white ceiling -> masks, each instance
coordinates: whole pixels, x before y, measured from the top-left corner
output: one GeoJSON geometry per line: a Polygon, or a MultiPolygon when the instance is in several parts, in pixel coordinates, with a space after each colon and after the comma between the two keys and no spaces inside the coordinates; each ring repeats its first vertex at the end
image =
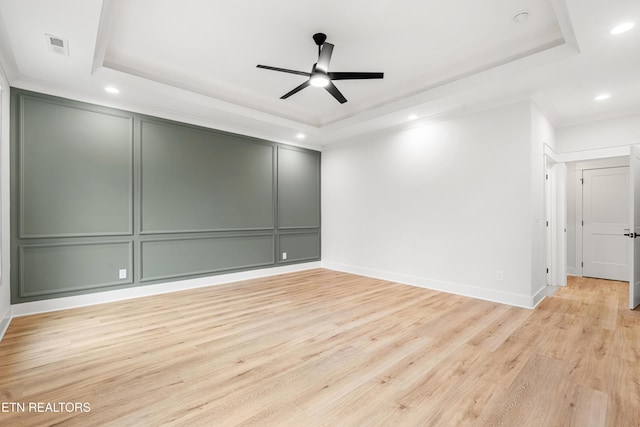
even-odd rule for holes
{"type": "Polygon", "coordinates": [[[284,142],[297,142],[294,135],[303,131],[307,145],[320,146],[405,123],[409,114],[428,119],[528,98],[534,98],[556,124],[562,125],[640,110],[640,0],[398,0],[391,2],[380,0],[327,0],[303,5],[293,0],[222,2],[203,0],[0,0],[0,61],[13,86],[104,104],[284,142]],[[383,71],[384,80],[339,81],[335,83],[350,102],[341,105],[323,89],[309,87],[284,101],[278,98],[304,81],[305,77],[255,68],[259,64],[308,71],[317,59],[317,48],[310,36],[323,31],[334,46],[331,71],[383,71]],[[69,40],[69,57],[57,55],[48,50],[45,32],[69,40]],[[628,33],[612,36],[608,31],[622,21],[638,21],[638,26],[628,33]],[[515,23],[512,16],[523,10],[530,11],[527,22],[515,23]],[[610,92],[612,97],[603,103],[592,100],[599,92],[610,92]],[[117,86],[122,93],[113,96],[103,92],[106,85],[117,86]]]}

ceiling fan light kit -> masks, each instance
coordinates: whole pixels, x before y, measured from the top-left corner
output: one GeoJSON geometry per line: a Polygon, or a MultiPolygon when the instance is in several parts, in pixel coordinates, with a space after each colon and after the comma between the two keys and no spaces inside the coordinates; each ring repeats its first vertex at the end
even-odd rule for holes
{"type": "Polygon", "coordinates": [[[325,74],[321,72],[315,71],[317,72],[312,73],[311,78],[310,76],[309,82],[312,86],[317,87],[325,87],[329,84],[330,80],[329,77],[325,74]]]}
{"type": "Polygon", "coordinates": [[[311,73],[263,65],[257,65],[257,68],[265,69],[299,75],[309,77],[306,81],[281,97],[281,99],[286,99],[305,88],[309,86],[324,88],[341,104],[348,101],[333,83],[334,80],[382,79],[384,75],[382,72],[329,72],[329,66],[334,45],[326,42],[327,36],[323,33],[317,33],[313,35],[313,39],[318,48],[318,62],[312,66],[311,73]]]}

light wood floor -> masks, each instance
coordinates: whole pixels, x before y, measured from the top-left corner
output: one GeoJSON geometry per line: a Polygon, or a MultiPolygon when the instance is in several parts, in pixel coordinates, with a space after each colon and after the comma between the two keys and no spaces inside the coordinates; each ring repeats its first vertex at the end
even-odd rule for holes
{"type": "Polygon", "coordinates": [[[601,426],[637,426],[640,422],[640,313],[627,309],[627,283],[576,278],[533,311],[325,270],[311,270],[277,277],[14,319],[0,345],[0,402],[90,402],[90,413],[0,413],[0,425],[153,426],[157,425],[268,426],[601,426]]]}

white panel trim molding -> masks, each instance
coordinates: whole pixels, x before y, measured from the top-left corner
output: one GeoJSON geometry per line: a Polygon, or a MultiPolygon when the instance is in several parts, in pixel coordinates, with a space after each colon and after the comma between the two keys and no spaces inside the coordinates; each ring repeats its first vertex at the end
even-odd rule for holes
{"type": "Polygon", "coordinates": [[[10,312],[11,314],[11,308],[9,307],[5,313],[0,318],[0,341],[2,341],[2,339],[9,326],[11,319],[10,312]]]}
{"type": "Polygon", "coordinates": [[[469,285],[410,275],[372,269],[364,267],[345,265],[337,263],[323,261],[323,268],[359,275],[390,281],[413,286],[484,300],[530,309],[535,307],[546,295],[546,287],[542,288],[536,295],[532,296],[482,288],[469,285]]]}
{"type": "Polygon", "coordinates": [[[15,317],[87,306],[162,294],[191,289],[218,285],[300,271],[321,268],[321,261],[277,267],[190,279],[152,285],[139,286],[131,288],[67,297],[16,304],[11,306],[11,315],[15,317]]]}

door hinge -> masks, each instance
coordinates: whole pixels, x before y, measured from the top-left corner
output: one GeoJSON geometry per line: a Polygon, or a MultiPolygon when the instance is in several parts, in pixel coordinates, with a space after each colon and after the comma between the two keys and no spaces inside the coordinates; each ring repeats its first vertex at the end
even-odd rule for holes
{"type": "Polygon", "coordinates": [[[581,221],[581,226],[584,226],[584,221],[581,221]]]}
{"type": "Polygon", "coordinates": [[[549,268],[547,268],[546,271],[547,275],[549,272],[549,268]]]}
{"type": "Polygon", "coordinates": [[[545,174],[545,179],[548,180],[549,179],[549,175],[547,174],[545,174]]]}
{"type": "Polygon", "coordinates": [[[584,178],[580,178],[580,181],[583,186],[584,184],[584,178]]]}
{"type": "Polygon", "coordinates": [[[549,221],[546,221],[546,227],[550,226],[549,225],[549,221]]]}
{"type": "Polygon", "coordinates": [[[581,262],[581,267],[584,267],[584,262],[581,262]]]}

